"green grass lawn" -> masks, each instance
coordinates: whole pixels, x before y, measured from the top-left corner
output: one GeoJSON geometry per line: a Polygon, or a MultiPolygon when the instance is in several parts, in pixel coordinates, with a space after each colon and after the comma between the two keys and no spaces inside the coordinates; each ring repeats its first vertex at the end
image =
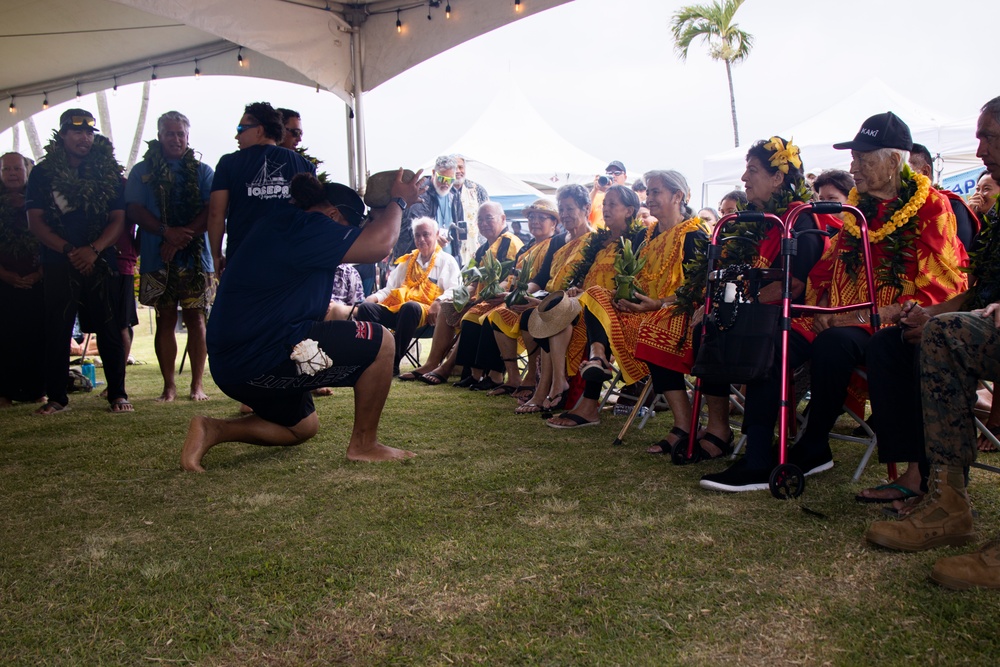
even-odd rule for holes
{"type": "MultiPolygon", "coordinates": [[[[0,620],[0,665],[448,665],[997,664],[1000,653],[1000,593],[943,591],[926,578],[935,559],[960,550],[901,555],[867,548],[861,538],[868,523],[882,516],[877,507],[855,504],[852,473],[862,453],[859,446],[835,442],[836,468],[810,480],[801,500],[780,502],[763,493],[720,495],[698,489],[698,476],[725,466],[718,461],[680,468],[643,450],[671,426],[670,414],[659,414],[618,448],[610,446],[624,418],[607,415],[601,427],[570,431],[547,429],[536,416],[515,416],[513,400],[445,387],[395,382],[382,420],[382,441],[417,451],[418,458],[397,464],[350,464],[343,458],[352,419],[352,391],[317,400],[322,431],[305,446],[283,449],[224,444],[207,453],[205,475],[180,473],[177,460],[191,415],[235,416],[237,406],[210,384],[211,402],[157,404],[161,384],[147,324],[142,322],[133,353],[150,364],[128,367],[128,386],[137,413],[111,416],[97,395],[71,395],[71,412],[40,419],[24,404],[0,413],[0,620]]],[[[971,490],[984,539],[1000,528],[1000,497],[995,476],[974,470],[971,490]]],[[[872,463],[861,484],[875,484],[886,470],[872,463]]]]}

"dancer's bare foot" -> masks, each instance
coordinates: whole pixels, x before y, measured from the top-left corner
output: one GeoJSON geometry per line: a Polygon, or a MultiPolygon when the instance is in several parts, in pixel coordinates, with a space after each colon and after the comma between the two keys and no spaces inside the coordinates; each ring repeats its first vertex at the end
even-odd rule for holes
{"type": "Polygon", "coordinates": [[[157,402],[173,402],[176,397],[176,389],[175,385],[170,387],[165,387],[161,395],[154,399],[156,403],[157,402]]]}
{"type": "Polygon", "coordinates": [[[189,396],[190,400],[195,401],[205,401],[210,400],[210,396],[200,387],[192,387],[189,396]]]}
{"type": "Polygon", "coordinates": [[[215,443],[211,442],[210,437],[211,420],[203,416],[196,416],[191,419],[188,432],[182,448],[181,461],[181,468],[186,471],[193,472],[206,472],[201,463],[203,456],[215,443]]]}
{"type": "Polygon", "coordinates": [[[329,387],[322,387],[312,390],[312,394],[315,396],[330,396],[334,394],[333,388],[329,387]]]}
{"type": "Polygon", "coordinates": [[[391,447],[378,443],[368,447],[365,447],[351,443],[347,452],[347,456],[348,460],[361,462],[374,462],[409,459],[417,455],[413,452],[391,447]]]}

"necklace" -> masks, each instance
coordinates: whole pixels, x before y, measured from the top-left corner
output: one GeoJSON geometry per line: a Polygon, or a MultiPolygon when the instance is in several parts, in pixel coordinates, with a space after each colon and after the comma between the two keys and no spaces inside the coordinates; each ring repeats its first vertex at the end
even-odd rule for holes
{"type": "MultiPolygon", "coordinates": [[[[930,187],[930,179],[921,174],[911,173],[912,177],[916,184],[916,188],[905,204],[893,213],[890,219],[877,230],[869,230],[869,243],[879,243],[905,225],[914,217],[927,200],[930,187]]],[[[843,229],[856,238],[860,239],[861,232],[854,215],[845,211],[843,219],[843,229]]],[[[847,204],[858,208],[860,202],[860,196],[855,187],[849,193],[847,204]]],[[[874,198],[866,195],[869,205],[861,209],[867,219],[871,219],[864,208],[869,209],[872,213],[870,204],[874,202],[874,198]]]]}
{"type": "Polygon", "coordinates": [[[27,228],[24,206],[15,206],[11,201],[10,194],[4,186],[0,185],[0,249],[13,258],[18,259],[38,256],[40,248],[38,240],[27,228]]]}
{"type": "Polygon", "coordinates": [[[47,222],[52,231],[60,235],[64,228],[63,218],[64,212],[56,202],[55,193],[59,194],[66,201],[65,212],[79,211],[84,215],[88,242],[93,242],[100,236],[108,222],[108,205],[118,194],[121,184],[122,167],[114,158],[112,145],[108,139],[97,134],[90,152],[79,168],[70,165],[69,160],[58,133],[54,132],[53,137],[46,147],[46,156],[43,164],[51,175],[51,185],[46,213],[47,222]]]}

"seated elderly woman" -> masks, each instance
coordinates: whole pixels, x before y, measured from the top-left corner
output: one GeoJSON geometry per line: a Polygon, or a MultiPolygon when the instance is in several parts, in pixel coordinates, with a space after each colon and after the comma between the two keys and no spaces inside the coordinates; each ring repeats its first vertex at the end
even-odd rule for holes
{"type": "MultiPolygon", "coordinates": [[[[946,301],[966,290],[966,254],[956,235],[956,220],[945,196],[933,189],[928,178],[909,169],[906,153],[913,144],[908,126],[890,111],[867,119],[853,141],[834,145],[834,149],[851,149],[851,171],[857,183],[847,202],[862,210],[869,225],[869,247],[875,275],[875,296],[882,324],[895,324],[911,300],[924,307],[946,301]]],[[[909,468],[895,483],[861,491],[859,502],[887,502],[921,493],[921,472],[917,464],[925,462],[919,403],[919,383],[915,375],[915,347],[902,339],[900,328],[895,325],[873,333],[866,310],[816,315],[813,319],[814,338],[811,371],[811,400],[807,426],[790,457],[808,475],[834,466],[827,436],[842,409],[855,366],[867,365],[868,388],[881,463],[910,462],[909,468]]],[[[846,213],[842,229],[809,278],[809,300],[820,305],[842,306],[867,300],[859,226],[852,216],[846,213]]]]}
{"type": "MultiPolygon", "coordinates": [[[[747,383],[742,432],[747,436],[746,455],[724,471],[703,476],[700,483],[703,488],[731,492],[765,489],[776,461],[773,444],[775,423],[778,418],[782,380],[781,355],[777,339],[774,366],[768,378],[747,383]]],[[[810,199],[811,193],[805,180],[798,147],[780,137],[772,137],[767,141],[757,141],[747,153],[747,167],[742,177],[746,190],[749,210],[773,214],[785,222],[810,199]]],[[[753,245],[734,243],[727,244],[723,264],[746,263],[755,268],[778,268],[782,266],[780,250],[783,225],[776,224],[773,220],[738,222],[725,235],[753,239],[753,245]]],[[[792,262],[791,297],[801,304],[810,270],[824,252],[826,235],[807,232],[825,228],[828,216],[801,214],[796,220],[797,252],[792,262]]],[[[709,407],[708,432],[701,438],[719,447],[718,437],[721,429],[727,428],[729,388],[704,381],[701,386],[709,407]]],[[[789,336],[789,368],[797,368],[808,359],[811,333],[802,318],[794,318],[789,336]]],[[[763,303],[777,303],[781,296],[781,283],[777,281],[762,285],[758,298],[763,303]]],[[[731,451],[731,434],[725,447],[719,449],[731,451]]],[[[700,309],[694,320],[700,319],[700,309]]]]}
{"type": "MultiPolygon", "coordinates": [[[[526,304],[500,308],[490,314],[489,318],[509,379],[517,375],[517,362],[512,360],[517,351],[517,340],[519,335],[529,355],[529,369],[539,369],[533,385],[521,385],[522,392],[515,393],[523,402],[514,412],[518,414],[529,414],[551,410],[554,403],[549,397],[555,396],[560,401],[569,387],[566,377],[565,354],[553,358],[548,349],[546,340],[536,341],[527,327],[531,314],[540,303],[539,299],[529,296],[526,304]]],[[[568,279],[581,259],[587,240],[592,232],[589,224],[590,198],[586,188],[577,184],[562,186],[557,192],[556,197],[559,220],[566,231],[554,238],[549,247],[549,253],[529,286],[531,293],[538,293],[543,287],[551,293],[567,287],[568,279]]]]}
{"type": "MultiPolygon", "coordinates": [[[[462,317],[471,308],[466,305],[461,311],[455,309],[453,300],[443,296],[441,300],[441,313],[443,318],[438,318],[427,360],[412,373],[422,383],[435,386],[446,382],[456,362],[455,357],[457,350],[455,343],[462,317]]],[[[481,266],[487,252],[500,261],[513,260],[523,243],[507,229],[506,217],[500,204],[490,200],[480,206],[477,216],[478,232],[487,240],[476,250],[475,257],[476,264],[481,266]]],[[[481,304],[476,303],[478,297],[474,296],[470,301],[472,309],[480,304],[485,308],[485,303],[481,304]]],[[[489,306],[494,307],[502,302],[502,298],[491,299],[489,306]]],[[[463,380],[471,375],[471,368],[463,368],[463,380]]]]}
{"type": "MultiPolygon", "coordinates": [[[[502,354],[489,318],[495,314],[501,318],[505,312],[510,312],[503,304],[482,303],[473,307],[463,317],[455,362],[471,370],[471,374],[454,386],[485,391],[490,395],[508,395],[518,391],[520,384],[520,376],[517,370],[516,350],[506,356],[502,354]],[[505,370],[510,370],[506,384],[500,382],[505,370]]],[[[530,242],[518,249],[512,273],[507,280],[507,290],[502,296],[506,297],[508,293],[515,290],[521,274],[530,278],[526,289],[537,292],[538,275],[544,263],[551,265],[553,252],[563,245],[564,237],[555,238],[555,231],[558,220],[556,207],[547,199],[539,199],[522,211],[528,220],[530,242]]],[[[511,312],[507,319],[517,322],[518,314],[511,312]]]]}
{"type": "MultiPolygon", "coordinates": [[[[393,373],[399,376],[399,365],[419,328],[425,325],[435,326],[443,303],[452,299],[452,290],[461,284],[460,268],[453,256],[443,250],[438,243],[438,225],[435,219],[427,217],[416,217],[411,222],[412,235],[417,248],[397,259],[395,267],[388,277],[385,286],[368,297],[354,309],[354,319],[358,321],[372,321],[394,330],[395,350],[393,373]]],[[[400,381],[417,380],[417,371],[400,375],[400,381]]]]}
{"type": "MultiPolygon", "coordinates": [[[[638,252],[650,231],[637,219],[640,204],[636,193],[625,186],[616,185],[610,187],[604,198],[602,210],[606,228],[588,238],[581,262],[577,265],[568,281],[570,288],[565,291],[566,303],[556,310],[543,304],[538,307],[529,321],[529,329],[535,338],[540,338],[535,331],[548,332],[552,316],[557,312],[568,318],[573,313],[573,326],[560,327],[560,331],[548,336],[551,355],[565,354],[568,373],[573,376],[578,368],[583,372],[593,368],[583,379],[587,379],[596,371],[602,378],[606,372],[607,358],[595,359],[581,367],[587,346],[587,329],[584,318],[579,316],[582,305],[582,295],[593,288],[615,289],[616,262],[623,254],[623,241],[630,243],[634,253],[638,252]]],[[[600,382],[596,382],[596,392],[594,383],[587,383],[580,407],[547,420],[547,425],[556,428],[573,428],[597,424],[596,400],[599,396],[600,382]],[[594,411],[589,411],[587,406],[594,401],[594,411]]],[[[560,397],[550,397],[550,404],[559,405],[565,395],[560,397]]],[[[557,306],[559,296],[549,295],[550,305],[557,306]]]]}
{"type": "MultiPolygon", "coordinates": [[[[253,227],[223,275],[206,334],[212,375],[222,392],[250,407],[254,414],[235,419],[192,417],[181,454],[182,469],[203,472],[202,459],[210,449],[221,442],[242,442],[265,446],[295,446],[315,436],[319,425],[310,391],[318,387],[354,386],[355,401],[354,426],[347,449],[347,459],[358,461],[383,461],[411,457],[413,453],[383,445],[377,438],[378,425],[392,378],[393,338],[383,327],[364,322],[324,321],[336,267],[342,262],[370,262],[386,256],[397,239],[403,210],[395,203],[373,211],[371,221],[362,229],[341,224],[345,216],[340,209],[363,210],[361,198],[343,186],[319,183],[312,174],[299,174],[290,183],[290,192],[299,209],[288,207],[271,214],[253,227]]],[[[404,182],[401,168],[389,192],[409,204],[418,201],[422,190],[417,178],[404,182]]]]}
{"type": "MultiPolygon", "coordinates": [[[[646,230],[640,246],[635,249],[646,262],[635,278],[636,290],[633,301],[600,286],[590,287],[581,297],[589,347],[589,360],[580,370],[586,383],[583,397],[571,411],[547,422],[554,427],[584,426],[598,421],[600,384],[611,377],[609,357],[613,353],[626,385],[637,382],[649,374],[649,367],[634,355],[641,325],[658,314],[662,308],[672,302],[674,293],[684,280],[684,264],[695,259],[699,247],[707,240],[702,221],[687,204],[689,188],[686,180],[678,171],[648,171],[643,177],[647,187],[647,204],[658,222],[646,230]]],[[[666,386],[660,387],[672,409],[675,421],[686,424],[690,419],[690,408],[681,372],[670,373],[666,386]]]]}

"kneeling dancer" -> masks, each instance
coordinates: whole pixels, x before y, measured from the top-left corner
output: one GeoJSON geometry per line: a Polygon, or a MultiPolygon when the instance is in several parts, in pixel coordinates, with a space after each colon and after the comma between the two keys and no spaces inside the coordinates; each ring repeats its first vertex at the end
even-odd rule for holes
{"type": "Polygon", "coordinates": [[[214,379],[225,394],[253,408],[253,414],[235,419],[192,418],[181,456],[181,467],[190,471],[204,471],[201,461],[208,449],[221,442],[243,442],[265,446],[292,446],[306,441],[318,433],[318,422],[310,391],[327,386],[354,386],[355,421],[347,452],[348,460],[377,461],[408,458],[415,454],[378,443],[377,429],[392,377],[394,343],[392,335],[376,323],[345,321],[325,321],[335,271],[340,262],[369,263],[384,257],[397,241],[403,208],[419,200],[421,192],[418,177],[404,184],[401,169],[391,189],[392,202],[385,208],[372,211],[372,220],[362,229],[345,224],[354,212],[363,210],[363,202],[350,188],[337,184],[321,184],[310,174],[299,174],[291,182],[291,194],[300,210],[285,207],[254,226],[223,275],[208,329],[209,362],[214,379]]]}

